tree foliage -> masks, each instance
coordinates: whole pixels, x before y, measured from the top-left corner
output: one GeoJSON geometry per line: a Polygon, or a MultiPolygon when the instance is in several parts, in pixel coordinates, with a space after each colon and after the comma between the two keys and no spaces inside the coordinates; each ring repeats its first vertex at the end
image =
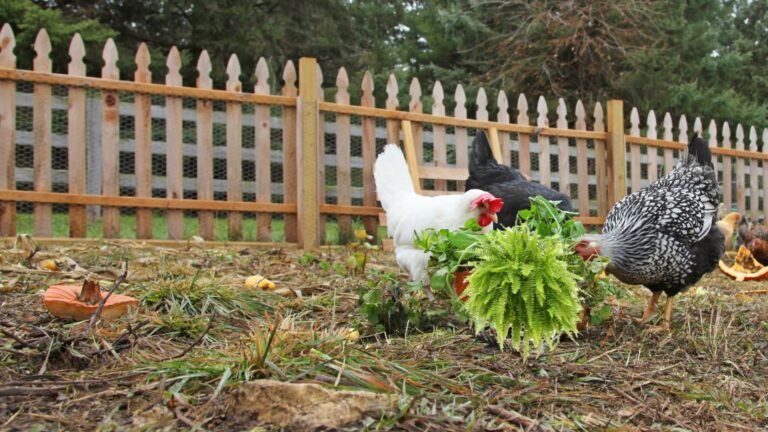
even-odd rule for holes
{"type": "Polygon", "coordinates": [[[39,27],[46,27],[54,45],[54,65],[60,72],[67,67],[66,46],[73,32],[80,32],[87,44],[89,73],[98,73],[104,38],[114,36],[120,51],[121,75],[131,77],[135,68],[133,60],[139,42],[148,42],[152,56],[151,68],[156,82],[165,79],[165,58],[172,45],[182,52],[184,83],[193,85],[197,76],[196,60],[204,48],[212,56],[214,85],[223,86],[226,80],[225,67],[231,54],[238,54],[245,89],[253,84],[255,63],[262,56],[269,60],[272,76],[280,77],[286,61],[309,55],[319,59],[327,85],[334,82],[339,67],[344,66],[349,74],[352,102],[359,100],[362,75],[368,69],[374,74],[376,105],[384,105],[386,77],[393,72],[400,82],[400,108],[407,107],[410,78],[417,77],[421,84],[425,111],[429,111],[431,90],[437,79],[443,83],[447,112],[453,111],[452,94],[460,82],[466,90],[470,116],[474,109],[472,102],[480,85],[505,90],[512,95],[524,91],[531,99],[541,95],[551,99],[565,97],[571,105],[578,98],[588,103],[613,98],[624,98],[626,107],[714,119],[758,126],[767,126],[768,80],[764,73],[768,60],[768,0],[576,0],[566,1],[544,0],[297,0],[289,2],[267,0],[0,0],[0,20],[11,23],[19,41],[19,67],[29,67],[34,54],[30,48],[39,27]]]}
{"type": "Polygon", "coordinates": [[[115,35],[115,30],[95,20],[89,19],[78,20],[65,18],[60,10],[40,8],[30,0],[0,0],[0,24],[9,23],[14,31],[17,47],[15,51],[17,58],[17,67],[31,70],[35,54],[34,43],[40,29],[45,28],[49,36],[52,47],[51,56],[55,72],[65,72],[69,62],[68,49],[72,37],[75,32],[80,34],[87,48],[86,64],[90,73],[98,73],[101,67],[101,53],[103,44],[106,39],[115,35]]]}

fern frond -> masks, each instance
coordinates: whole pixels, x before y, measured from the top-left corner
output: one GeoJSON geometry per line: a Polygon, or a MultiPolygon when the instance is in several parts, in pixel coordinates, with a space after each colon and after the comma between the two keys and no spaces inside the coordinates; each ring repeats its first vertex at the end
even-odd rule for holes
{"type": "Polygon", "coordinates": [[[558,237],[543,237],[523,224],[515,227],[489,233],[479,240],[477,265],[468,279],[469,286],[465,292],[469,298],[465,306],[479,332],[485,325],[491,325],[496,331],[498,344],[503,349],[504,341],[509,334],[510,345],[527,357],[532,350],[540,351],[544,346],[553,347],[562,333],[573,334],[576,330],[577,315],[581,308],[578,296],[578,276],[571,272],[565,260],[563,244],[558,237]]]}

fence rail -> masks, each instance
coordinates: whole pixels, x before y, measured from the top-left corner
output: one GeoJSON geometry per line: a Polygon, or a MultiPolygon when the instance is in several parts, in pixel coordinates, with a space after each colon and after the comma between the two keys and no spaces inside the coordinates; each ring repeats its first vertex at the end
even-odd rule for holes
{"type": "MultiPolygon", "coordinates": [[[[617,100],[587,108],[579,101],[571,109],[561,98],[553,111],[542,96],[531,111],[525,94],[520,94],[513,109],[504,90],[491,102],[482,87],[470,102],[461,84],[453,92],[454,105],[446,107],[444,89],[438,81],[425,96],[417,79],[410,80],[406,104],[394,74],[383,84],[388,98],[380,104],[374,98],[375,83],[370,72],[352,86],[360,90],[360,101],[350,101],[350,80],[342,67],[330,86],[313,59],[300,59],[298,70],[288,61],[277,80],[261,58],[254,72],[257,81],[253,89],[243,90],[238,56],[229,58],[225,90],[213,89],[210,58],[204,50],[198,59],[196,87],[183,86],[179,72],[181,59],[176,48],[169,51],[165,84],[152,82],[147,45],[142,44],[136,52],[136,71],[132,81],[119,77],[116,47],[110,39],[104,45],[101,77],[85,76],[83,41],[75,34],[69,46],[68,74],[52,73],[50,40],[42,29],[33,47],[37,55],[32,70],[16,69],[14,34],[6,23],[0,32],[4,45],[0,53],[0,236],[13,236],[21,219],[31,219],[35,236],[51,237],[55,220],[65,217],[68,237],[87,237],[89,221],[101,220],[103,238],[119,237],[121,223],[130,223],[136,239],[152,238],[158,210],[162,211],[168,239],[181,239],[191,218],[196,224],[194,232],[206,239],[214,239],[218,219],[226,218],[226,239],[268,241],[276,239],[310,248],[326,241],[326,224],[335,223],[338,242],[351,238],[353,223],[362,223],[368,232],[376,232],[379,214],[371,169],[376,155],[387,142],[403,142],[402,122],[407,120],[424,193],[461,191],[466,177],[472,136],[478,128],[498,133],[498,157],[536,181],[568,194],[584,223],[600,224],[614,201],[645,186],[671,170],[692,133],[705,132],[698,117],[690,129],[685,115],[674,124],[668,112],[659,123],[653,110],[641,121],[638,109],[632,108],[625,123],[623,102],[617,100]],[[475,118],[467,118],[467,103],[477,105],[475,118]],[[244,225],[252,223],[253,232],[244,231],[244,225]]],[[[729,124],[710,122],[706,130],[723,188],[725,208],[735,208],[757,219],[765,214],[768,169],[768,139],[768,131],[736,125],[733,134],[729,124]]]]}

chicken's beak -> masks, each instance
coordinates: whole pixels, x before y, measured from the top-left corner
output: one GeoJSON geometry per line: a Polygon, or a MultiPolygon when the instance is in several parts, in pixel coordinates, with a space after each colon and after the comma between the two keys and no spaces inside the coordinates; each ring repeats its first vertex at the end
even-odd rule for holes
{"type": "Polygon", "coordinates": [[[496,213],[491,213],[490,216],[491,220],[495,223],[498,224],[498,217],[496,213]]]}

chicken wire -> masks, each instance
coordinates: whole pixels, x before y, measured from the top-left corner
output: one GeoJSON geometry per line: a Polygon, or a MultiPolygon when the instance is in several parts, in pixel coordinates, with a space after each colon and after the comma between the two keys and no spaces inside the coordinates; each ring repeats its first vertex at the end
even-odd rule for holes
{"type": "MultiPolygon", "coordinates": [[[[15,184],[18,190],[34,190],[33,110],[34,96],[34,84],[21,81],[16,85],[16,113],[15,184]]],[[[53,86],[51,117],[51,175],[53,192],[68,193],[68,89],[63,86],[53,86]]],[[[119,187],[121,196],[136,196],[135,158],[135,94],[119,93],[119,187]]],[[[86,101],[86,194],[100,195],[102,178],[101,165],[101,91],[88,89],[86,101]]],[[[152,197],[162,198],[167,196],[167,157],[165,96],[152,96],[151,138],[152,142],[152,197]]],[[[183,199],[197,199],[197,99],[182,98],[183,199]]],[[[227,200],[226,121],[226,102],[213,101],[213,178],[214,200],[227,200]]],[[[242,181],[243,201],[256,202],[255,176],[256,172],[254,104],[242,104],[242,181]]],[[[270,153],[271,203],[284,203],[282,135],[283,108],[270,107],[270,153]]],[[[55,236],[67,236],[68,208],[67,204],[54,204],[53,209],[53,231],[55,236]]],[[[17,231],[30,231],[34,204],[20,201],[17,205],[17,231]]],[[[121,237],[134,237],[136,208],[121,208],[121,237]]],[[[88,206],[89,225],[88,236],[100,237],[100,207],[88,206]]],[[[243,240],[256,240],[255,213],[243,213],[243,240]]],[[[197,234],[197,211],[187,209],[184,213],[184,238],[197,234]]],[[[164,211],[154,209],[153,238],[166,238],[164,211]]],[[[215,212],[215,238],[222,240],[227,238],[226,212],[215,212]]],[[[283,233],[283,214],[274,214],[272,218],[272,240],[279,241],[286,239],[283,233]]]]}
{"type": "MultiPolygon", "coordinates": [[[[16,187],[20,190],[34,190],[33,111],[33,83],[17,81],[16,136],[16,187]]],[[[606,190],[598,190],[595,146],[605,146],[604,142],[585,139],[587,150],[587,173],[578,173],[577,139],[567,137],[568,145],[570,196],[574,207],[583,215],[594,216],[605,215],[598,210],[598,193],[605,194],[606,190]],[[580,209],[579,182],[588,183],[588,210],[580,209]]],[[[387,142],[387,125],[395,124],[399,130],[399,121],[348,116],[350,126],[349,141],[351,205],[364,205],[364,184],[373,178],[364,179],[363,160],[363,123],[373,122],[375,142],[374,158],[387,142]]],[[[52,187],[53,192],[68,192],[67,128],[68,88],[52,85],[51,133],[52,187]]],[[[120,141],[119,145],[120,195],[136,196],[134,94],[120,93],[120,141]]],[[[466,133],[467,154],[471,156],[471,142],[478,130],[437,125],[413,123],[421,164],[435,165],[436,136],[444,134],[447,166],[457,165],[457,132],[466,133]]],[[[87,89],[87,194],[99,195],[101,191],[101,91],[87,89]]],[[[165,107],[166,96],[152,96],[152,197],[166,197],[167,156],[165,107]]],[[[324,178],[323,201],[328,204],[338,204],[338,114],[322,112],[320,138],[324,145],[321,163],[324,178]]],[[[183,198],[197,199],[197,99],[183,97],[183,198]]],[[[227,102],[212,101],[213,119],[212,137],[214,154],[213,161],[214,200],[227,200],[227,166],[226,153],[227,131],[227,102]]],[[[270,198],[273,203],[284,203],[283,127],[284,107],[270,107],[270,198]]],[[[256,201],[255,186],[256,171],[254,104],[242,104],[242,178],[243,202],[256,201]]],[[[531,179],[542,182],[539,153],[545,144],[549,149],[550,187],[558,190],[560,182],[558,137],[529,136],[531,179]]],[[[365,226],[368,231],[375,230],[375,217],[351,217],[325,215],[323,219],[327,243],[349,241],[351,229],[365,226]],[[340,233],[340,219],[348,227],[345,233],[340,233]]],[[[640,146],[640,180],[642,188],[651,182],[650,174],[655,168],[657,179],[664,175],[664,150],[657,149],[657,166],[651,166],[648,147],[640,146]]],[[[726,207],[735,205],[739,188],[745,189],[746,207],[751,208],[750,160],[746,160],[746,177],[736,178],[736,162],[732,163],[731,203],[725,203],[726,207]]],[[[520,169],[520,138],[519,134],[501,132],[500,137],[506,148],[511,166],[520,169]]],[[[463,181],[436,181],[422,180],[424,190],[462,191],[463,181]]],[[[243,213],[243,240],[257,240],[255,214],[243,213]]],[[[284,240],[284,215],[270,215],[272,229],[271,240],[284,240]]],[[[31,203],[18,203],[19,227],[27,227],[34,207],[31,203]]],[[[185,238],[197,233],[197,211],[185,211],[185,238]]],[[[55,225],[67,227],[67,204],[52,205],[55,225]]],[[[226,212],[216,212],[216,239],[227,239],[226,212]]],[[[121,234],[130,238],[136,209],[122,208],[123,224],[127,227],[121,234]]],[[[164,211],[154,211],[156,226],[153,237],[164,238],[164,211]]],[[[631,153],[627,150],[628,193],[631,192],[631,153]]],[[[89,206],[90,221],[98,222],[99,210],[98,206],[89,206]]],[[[762,184],[762,160],[758,164],[758,186],[762,184]]],[[[724,160],[720,156],[717,163],[721,181],[724,160]]],[[[101,236],[100,230],[89,231],[89,236],[101,236]]],[[[674,151],[673,164],[679,160],[679,152],[674,151]]],[[[762,191],[756,197],[762,210],[762,191]]],[[[66,227],[57,234],[67,236],[66,227]]],[[[401,131],[397,141],[403,140],[401,131]]]]}

